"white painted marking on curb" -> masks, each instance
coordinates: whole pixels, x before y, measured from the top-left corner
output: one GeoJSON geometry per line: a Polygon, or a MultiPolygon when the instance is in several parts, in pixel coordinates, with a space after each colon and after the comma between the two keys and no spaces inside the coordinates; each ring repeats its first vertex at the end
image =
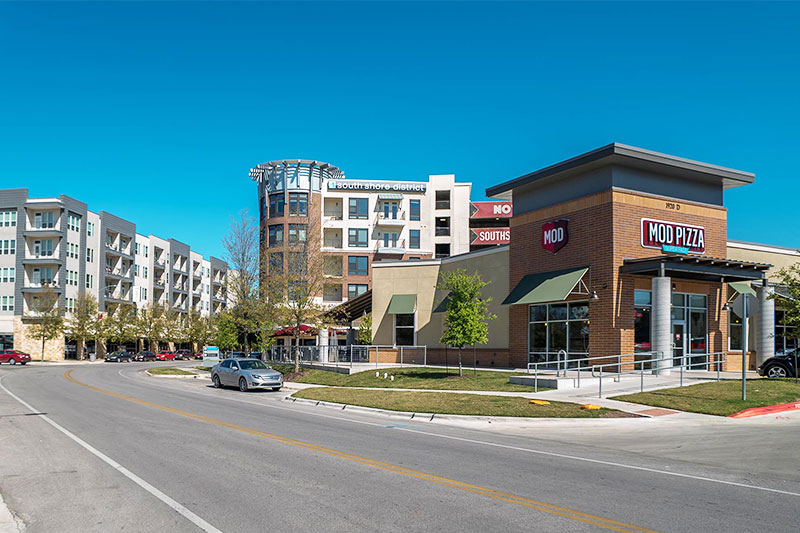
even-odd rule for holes
{"type": "MultiPolygon", "coordinates": [[[[800,497],[800,493],[766,487],[716,479],[702,476],[698,476],[615,462],[557,453],[478,440],[440,434],[419,430],[397,427],[397,431],[403,431],[441,438],[506,449],[541,455],[592,463],[676,477],[686,478],[695,480],[721,484],[786,495],[800,497]]],[[[374,423],[335,416],[303,411],[304,414],[354,423],[378,427],[383,427],[384,424],[374,423]]],[[[275,406],[233,398],[223,398],[228,400],[297,413],[296,409],[275,406]]],[[[218,398],[220,396],[193,391],[182,391],[209,397],[218,398]]],[[[120,376],[135,382],[140,381],[124,375],[120,372],[120,376]]],[[[171,387],[165,387],[159,386],[159,388],[175,389],[171,387]]]]}
{"type": "MultiPolygon", "coordinates": [[[[210,533],[222,533],[221,531],[149,483],[104,454],[58,424],[45,415],[39,414],[37,416],[46,422],[107,464],[141,487],[193,523],[201,529],[210,533]]],[[[41,413],[32,406],[8,390],[2,383],[3,375],[0,379],[0,388],[33,413],[41,413]]]]}

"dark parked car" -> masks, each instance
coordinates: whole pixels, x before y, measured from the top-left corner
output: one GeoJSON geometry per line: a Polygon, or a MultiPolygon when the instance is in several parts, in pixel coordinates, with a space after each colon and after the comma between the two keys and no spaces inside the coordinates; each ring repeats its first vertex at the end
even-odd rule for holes
{"type": "Polygon", "coordinates": [[[800,361],[800,354],[797,354],[795,349],[789,349],[785,353],[769,358],[757,368],[758,375],[774,378],[797,377],[797,369],[795,366],[795,355],[800,361]]]}
{"type": "Polygon", "coordinates": [[[175,360],[187,360],[191,359],[192,355],[191,351],[187,349],[180,349],[175,352],[175,360]]]}
{"type": "Polygon", "coordinates": [[[263,355],[262,352],[252,352],[249,354],[249,358],[257,359],[261,360],[263,355]]]}
{"type": "Polygon", "coordinates": [[[246,353],[245,352],[237,351],[233,351],[232,353],[231,351],[227,358],[246,358],[248,357],[246,353]]]}
{"type": "Polygon", "coordinates": [[[138,361],[155,361],[157,357],[155,353],[150,351],[141,351],[136,354],[134,358],[138,361]]]}
{"type": "Polygon", "coordinates": [[[30,354],[16,350],[12,349],[10,350],[4,350],[0,351],[0,363],[7,363],[13,365],[17,363],[24,365],[31,360],[30,354]]]}
{"type": "Polygon", "coordinates": [[[132,359],[132,354],[126,351],[116,351],[106,357],[105,360],[107,362],[130,362],[132,359]]]}

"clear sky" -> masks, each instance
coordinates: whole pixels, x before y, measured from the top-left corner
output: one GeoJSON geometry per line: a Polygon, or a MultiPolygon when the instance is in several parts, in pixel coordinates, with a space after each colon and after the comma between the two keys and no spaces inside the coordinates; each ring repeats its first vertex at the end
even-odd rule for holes
{"type": "Polygon", "coordinates": [[[250,167],[275,158],[309,158],[335,163],[351,178],[419,180],[436,173],[455,173],[458,180],[473,182],[473,199],[483,199],[487,187],[614,141],[756,173],[756,184],[726,193],[731,238],[800,248],[797,217],[800,104],[800,3],[484,3],[154,3],[1,3],[0,8],[0,188],[27,187],[32,196],[68,195],[135,222],[139,231],[184,241],[203,254],[222,255],[221,240],[231,216],[245,206],[257,214],[256,188],[247,175],[250,167]]]}

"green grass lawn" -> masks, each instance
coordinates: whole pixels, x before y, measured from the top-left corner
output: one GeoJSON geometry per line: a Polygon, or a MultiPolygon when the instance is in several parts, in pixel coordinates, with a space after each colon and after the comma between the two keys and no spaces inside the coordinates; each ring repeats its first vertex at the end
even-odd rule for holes
{"type": "MultiPolygon", "coordinates": [[[[508,383],[509,376],[525,374],[508,372],[484,371],[478,370],[476,375],[470,370],[464,370],[464,377],[458,377],[457,370],[450,369],[448,374],[444,369],[425,367],[406,367],[402,368],[378,369],[381,377],[377,379],[375,375],[376,369],[349,375],[317,369],[309,369],[305,375],[294,380],[294,382],[345,387],[357,387],[423,389],[493,391],[532,392],[533,387],[508,383]],[[394,381],[382,378],[384,372],[395,376],[394,381]]],[[[291,365],[276,364],[270,366],[284,374],[291,373],[295,368],[291,365]]]]}
{"type": "Polygon", "coordinates": [[[571,403],[553,402],[549,405],[533,405],[526,398],[454,393],[407,391],[380,391],[357,389],[329,388],[310,388],[295,392],[294,397],[397,411],[466,415],[516,417],[557,418],[598,418],[636,416],[610,409],[590,410],[580,409],[580,405],[571,403]]]}
{"type": "Polygon", "coordinates": [[[164,367],[166,368],[152,368],[147,371],[152,375],[195,375],[195,373],[187,371],[182,369],[176,368],[164,367]]]}
{"type": "Polygon", "coordinates": [[[210,372],[212,368],[208,367],[196,366],[197,367],[192,367],[193,369],[206,372],[210,372]]]}
{"type": "Polygon", "coordinates": [[[722,381],[614,397],[612,399],[692,412],[723,416],[729,416],[745,409],[792,402],[800,399],[800,384],[795,384],[793,380],[757,379],[746,381],[747,401],[741,401],[741,381],[722,381]]]}

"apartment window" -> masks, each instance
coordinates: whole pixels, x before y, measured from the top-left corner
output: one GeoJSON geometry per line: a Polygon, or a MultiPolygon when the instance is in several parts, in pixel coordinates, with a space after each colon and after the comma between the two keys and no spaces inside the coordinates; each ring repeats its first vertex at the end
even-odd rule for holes
{"type": "Polygon", "coordinates": [[[323,287],[323,301],[331,301],[338,302],[342,300],[342,289],[341,285],[333,284],[324,284],[323,287]]]}
{"type": "Polygon", "coordinates": [[[75,299],[71,298],[65,298],[65,307],[68,312],[74,312],[75,303],[75,299]]]}
{"type": "Polygon", "coordinates": [[[289,274],[298,275],[307,275],[307,262],[305,253],[301,252],[288,252],[288,270],[289,274]]]}
{"type": "Polygon", "coordinates": [[[364,276],[368,275],[368,256],[348,256],[348,275],[355,275],[364,276]]]}
{"type": "Polygon", "coordinates": [[[398,314],[394,315],[395,319],[395,326],[394,333],[396,346],[413,346],[415,343],[415,314],[398,314]]]}
{"type": "Polygon", "coordinates": [[[53,255],[53,240],[48,239],[46,240],[34,240],[34,257],[48,257],[53,255]]]}
{"type": "Polygon", "coordinates": [[[55,224],[55,214],[51,211],[46,212],[38,212],[34,214],[34,227],[37,229],[47,229],[54,228],[55,224]]]}
{"type": "Polygon", "coordinates": [[[146,301],[147,299],[147,288],[143,287],[140,287],[140,301],[146,301]]]}
{"type": "Polygon", "coordinates": [[[343,260],[342,256],[334,255],[326,255],[323,259],[323,274],[327,276],[341,277],[343,273],[343,267],[342,269],[343,260]]]}
{"type": "Polygon", "coordinates": [[[269,246],[283,246],[283,235],[284,229],[283,225],[272,225],[268,227],[269,237],[269,246]]]}
{"type": "Polygon", "coordinates": [[[383,243],[386,248],[392,247],[393,248],[397,248],[398,233],[387,233],[389,232],[383,234],[383,243]]]}
{"type": "Polygon", "coordinates": [[[269,255],[269,269],[271,273],[278,274],[283,274],[284,270],[284,257],[283,252],[271,252],[269,255]]]}
{"type": "Polygon", "coordinates": [[[16,240],[12,239],[13,240],[4,240],[0,241],[0,254],[9,255],[15,255],[16,240]]]}
{"type": "Polygon", "coordinates": [[[86,274],[86,288],[93,288],[93,275],[89,274],[86,274]]]}
{"type": "Polygon", "coordinates": [[[94,250],[92,249],[87,249],[86,261],[89,262],[94,262],[94,250]]]}
{"type": "MultiPolygon", "coordinates": [[[[52,284],[53,280],[52,267],[42,267],[40,268],[34,268],[33,270],[32,281],[34,285],[52,284]]],[[[69,270],[67,274],[69,277],[69,270]]]]}
{"type": "Polygon", "coordinates": [[[368,230],[365,228],[352,228],[348,230],[348,245],[351,247],[368,247],[368,230]]]}
{"type": "Polygon", "coordinates": [[[450,256],[450,243],[437,243],[435,246],[435,258],[444,258],[450,256]]]}
{"type": "Polygon", "coordinates": [[[148,278],[148,267],[144,266],[146,267],[143,267],[143,275],[142,277],[146,279],[148,278]]]}
{"type": "Polygon", "coordinates": [[[134,276],[138,277],[139,275],[139,266],[138,264],[134,264],[134,276]]]}
{"type": "Polygon", "coordinates": [[[143,248],[143,255],[146,259],[149,255],[149,247],[148,245],[144,245],[143,248]]]}
{"type": "Polygon", "coordinates": [[[348,284],[348,299],[354,298],[364,293],[368,290],[368,284],[348,284]]]}
{"type": "Polygon", "coordinates": [[[450,190],[446,190],[442,191],[435,191],[435,199],[436,209],[450,209],[450,190]]]}
{"type": "Polygon", "coordinates": [[[0,226],[7,227],[12,227],[16,226],[17,220],[17,211],[0,211],[0,226]]]}
{"type": "Polygon", "coordinates": [[[87,222],[87,236],[91,236],[90,237],[94,235],[95,224],[92,222],[87,222]]]}
{"type": "Polygon", "coordinates": [[[76,271],[67,270],[66,273],[66,285],[78,286],[78,272],[76,271]]]}
{"type": "Polygon", "coordinates": [[[3,296],[0,299],[0,311],[14,311],[14,296],[3,296]]]}
{"type": "Polygon", "coordinates": [[[284,217],[284,211],[285,197],[283,192],[278,194],[273,194],[269,195],[269,218],[284,217]]]}
{"type": "Polygon", "coordinates": [[[140,255],[140,245],[137,241],[137,243],[135,243],[135,255],[140,255]]]}
{"type": "Polygon", "coordinates": [[[292,301],[296,301],[302,299],[306,296],[306,284],[304,280],[290,280],[288,283],[288,298],[292,301]]]}
{"type": "Polygon", "coordinates": [[[288,245],[301,245],[306,243],[307,239],[307,226],[304,224],[289,224],[288,235],[288,245]]]}
{"type": "Polygon", "coordinates": [[[409,248],[414,249],[420,249],[420,230],[409,230],[409,248]]]}
{"type": "Polygon", "coordinates": [[[290,192],[289,195],[289,214],[293,215],[308,216],[308,193],[290,192]]]}
{"type": "Polygon", "coordinates": [[[435,224],[435,236],[450,236],[450,217],[437,217],[435,224]]]}
{"type": "Polygon", "coordinates": [[[410,199],[410,221],[418,221],[421,219],[420,200],[418,199],[410,199]]]}
{"type": "Polygon", "coordinates": [[[68,229],[74,231],[79,231],[80,229],[80,218],[79,216],[70,214],[69,216],[68,214],[68,229]]]}
{"type": "Polygon", "coordinates": [[[79,246],[76,244],[71,243],[67,243],[67,257],[76,259],[80,256],[78,256],[79,250],[79,246]]]}
{"type": "Polygon", "coordinates": [[[3,283],[11,282],[11,283],[15,282],[15,267],[5,267],[0,270],[0,282],[5,282],[3,283]]]}
{"type": "Polygon", "coordinates": [[[349,219],[368,219],[368,198],[349,198],[349,219]]]}

